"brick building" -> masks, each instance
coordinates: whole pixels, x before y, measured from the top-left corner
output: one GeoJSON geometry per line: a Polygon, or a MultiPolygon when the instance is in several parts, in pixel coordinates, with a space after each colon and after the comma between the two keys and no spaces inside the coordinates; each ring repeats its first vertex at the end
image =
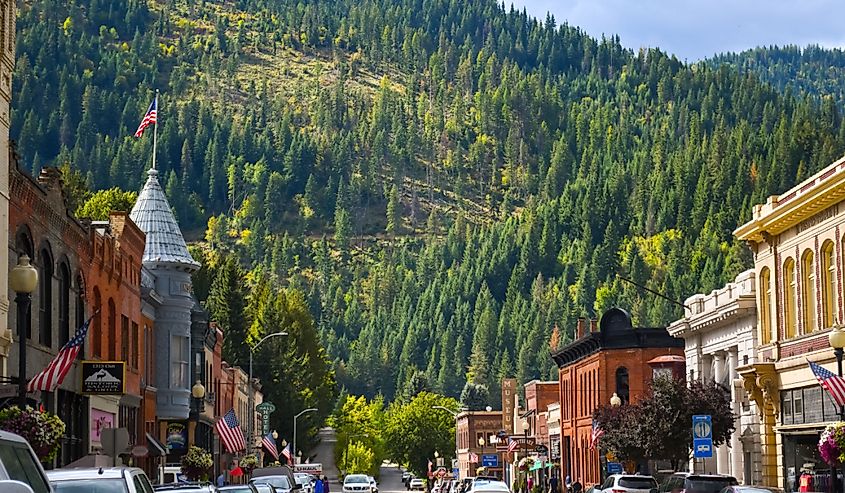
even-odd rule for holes
{"type": "MultiPolygon", "coordinates": [[[[561,428],[561,470],[564,475],[569,474],[586,485],[599,483],[603,476],[599,452],[590,448],[592,425],[592,412],[601,405],[608,404],[614,393],[618,395],[624,405],[636,399],[646,391],[654,370],[648,363],[655,358],[665,355],[684,357],[684,344],[682,340],[672,338],[664,328],[634,328],[628,313],[618,308],[612,308],[603,314],[600,323],[579,319],[577,329],[577,339],[552,355],[559,369],[561,428]]],[[[683,363],[677,363],[682,366],[676,372],[677,376],[683,377],[683,363]]]]}
{"type": "Polygon", "coordinates": [[[476,469],[481,466],[481,461],[484,455],[496,455],[498,466],[488,468],[492,474],[502,477],[502,455],[496,451],[497,434],[502,430],[502,411],[463,411],[456,416],[456,442],[458,466],[460,477],[475,476],[476,469]],[[473,454],[478,455],[478,461],[470,460],[473,454]]]}
{"type": "Polygon", "coordinates": [[[560,388],[559,383],[555,381],[548,382],[536,380],[532,380],[524,384],[524,388],[526,407],[526,411],[523,416],[529,423],[529,434],[535,437],[535,444],[550,447],[550,439],[548,425],[548,409],[550,405],[559,402],[560,396],[559,390],[560,388]]]}

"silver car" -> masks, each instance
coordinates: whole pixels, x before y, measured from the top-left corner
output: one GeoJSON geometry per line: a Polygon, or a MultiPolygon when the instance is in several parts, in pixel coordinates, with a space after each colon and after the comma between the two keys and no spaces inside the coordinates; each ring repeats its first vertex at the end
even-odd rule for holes
{"type": "Polygon", "coordinates": [[[4,492],[25,493],[53,493],[52,489],[41,465],[27,441],[18,435],[0,430],[0,491],[4,492]]]}
{"type": "Polygon", "coordinates": [[[652,476],[638,475],[614,474],[607,478],[598,490],[602,493],[650,493],[652,489],[658,488],[658,484],[652,476]]]}
{"type": "Polygon", "coordinates": [[[56,493],[153,493],[154,489],[145,473],[142,469],[130,467],[114,467],[110,468],[91,468],[63,469],[48,471],[47,476],[53,488],[56,493]]]}

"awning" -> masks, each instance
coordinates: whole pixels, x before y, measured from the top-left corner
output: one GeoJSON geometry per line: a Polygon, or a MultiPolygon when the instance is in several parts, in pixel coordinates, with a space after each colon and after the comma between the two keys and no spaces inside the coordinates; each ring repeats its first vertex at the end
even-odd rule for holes
{"type": "Polygon", "coordinates": [[[166,456],[167,452],[166,447],[153,436],[149,433],[145,434],[148,445],[149,453],[148,457],[153,457],[166,456]]]}

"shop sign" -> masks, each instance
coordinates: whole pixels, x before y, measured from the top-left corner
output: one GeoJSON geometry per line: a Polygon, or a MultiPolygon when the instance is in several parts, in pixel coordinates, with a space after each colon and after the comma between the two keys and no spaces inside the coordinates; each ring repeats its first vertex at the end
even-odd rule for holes
{"type": "Polygon", "coordinates": [[[173,422],[168,424],[166,444],[168,451],[181,450],[186,449],[187,439],[187,428],[181,423],[173,422]]]}
{"type": "Polygon", "coordinates": [[[560,452],[560,436],[555,436],[550,438],[550,459],[555,460],[560,459],[561,455],[560,452]]]}
{"type": "Polygon", "coordinates": [[[124,394],[125,384],[125,362],[121,361],[81,361],[82,387],[82,393],[92,395],[120,395],[124,394]]]}
{"type": "Polygon", "coordinates": [[[270,415],[276,410],[275,405],[268,401],[266,401],[256,406],[256,410],[260,413],[261,417],[262,427],[262,434],[267,435],[270,431],[270,415]]]}
{"type": "Polygon", "coordinates": [[[101,442],[102,438],[103,430],[115,427],[115,414],[111,413],[95,408],[91,408],[91,421],[90,436],[92,442],[101,442]]]}

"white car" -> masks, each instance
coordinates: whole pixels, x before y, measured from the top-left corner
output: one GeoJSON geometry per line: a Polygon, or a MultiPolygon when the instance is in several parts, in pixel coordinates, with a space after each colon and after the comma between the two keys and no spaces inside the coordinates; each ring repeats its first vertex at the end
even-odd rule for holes
{"type": "Polygon", "coordinates": [[[425,486],[422,479],[418,478],[412,478],[409,484],[409,490],[413,491],[415,490],[419,490],[421,491],[425,489],[425,486]]]}
{"type": "Polygon", "coordinates": [[[377,484],[378,484],[374,477],[370,476],[368,476],[369,481],[371,489],[371,493],[379,493],[378,487],[377,484]]]}
{"type": "Polygon", "coordinates": [[[41,465],[27,441],[18,435],[8,432],[0,431],[0,491],[4,492],[25,493],[49,493],[53,492],[41,465]]]}
{"type": "Polygon", "coordinates": [[[305,473],[294,473],[295,482],[302,487],[302,493],[313,493],[313,488],[312,475],[305,473]]]}
{"type": "Polygon", "coordinates": [[[114,467],[110,468],[94,468],[62,469],[48,471],[47,476],[56,493],[87,491],[119,491],[129,493],[147,493],[153,490],[151,483],[142,469],[130,467],[114,467]]]}
{"type": "Polygon", "coordinates": [[[614,474],[608,477],[597,490],[600,490],[600,493],[649,493],[653,489],[658,488],[658,484],[652,476],[636,475],[614,474]]]}
{"type": "Polygon", "coordinates": [[[363,474],[350,474],[345,477],[343,485],[343,493],[371,493],[371,485],[368,476],[363,474]]]}
{"type": "Polygon", "coordinates": [[[473,493],[509,493],[510,490],[506,483],[497,480],[477,479],[473,481],[471,489],[469,491],[473,493]]]}

